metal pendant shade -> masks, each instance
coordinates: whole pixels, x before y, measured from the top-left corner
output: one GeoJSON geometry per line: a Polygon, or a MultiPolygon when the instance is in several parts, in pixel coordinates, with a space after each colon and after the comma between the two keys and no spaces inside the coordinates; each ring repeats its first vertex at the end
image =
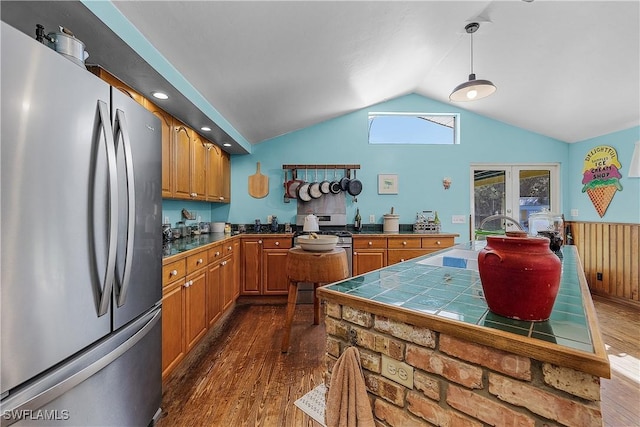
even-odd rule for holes
{"type": "Polygon", "coordinates": [[[471,35],[470,49],[471,59],[471,72],[469,75],[469,80],[458,85],[452,92],[449,97],[451,101],[460,102],[472,101],[484,98],[490,95],[496,91],[495,85],[490,80],[477,80],[474,72],[473,71],[473,34],[479,29],[479,24],[474,22],[466,25],[464,30],[471,35]]]}

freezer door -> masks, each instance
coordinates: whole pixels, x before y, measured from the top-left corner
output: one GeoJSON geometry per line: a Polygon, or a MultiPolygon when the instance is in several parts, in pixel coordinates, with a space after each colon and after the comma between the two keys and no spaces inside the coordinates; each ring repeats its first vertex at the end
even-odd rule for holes
{"type": "Polygon", "coordinates": [[[161,300],[162,292],[161,267],[162,240],[161,229],[162,202],[161,195],[161,129],[160,120],[118,89],[112,88],[112,116],[118,168],[119,196],[119,224],[114,301],[114,330],[119,328],[137,317],[161,300]]]}
{"type": "Polygon", "coordinates": [[[1,77],[1,220],[0,379],[2,394],[75,353],[109,333],[111,329],[111,315],[98,316],[101,303],[109,258],[110,213],[113,206],[108,201],[110,193],[108,159],[115,154],[106,151],[111,128],[108,115],[109,87],[87,71],[48,48],[2,22],[1,77]]]}
{"type": "Polygon", "coordinates": [[[161,401],[161,309],[157,307],[68,362],[49,372],[7,399],[2,400],[2,416],[0,420],[0,427],[12,425],[17,426],[101,426],[147,426],[159,409],[161,401]]]}

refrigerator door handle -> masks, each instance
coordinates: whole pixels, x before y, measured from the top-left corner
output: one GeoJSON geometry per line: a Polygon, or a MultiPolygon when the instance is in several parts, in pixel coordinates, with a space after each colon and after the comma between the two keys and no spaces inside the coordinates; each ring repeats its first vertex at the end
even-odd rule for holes
{"type": "MultiPolygon", "coordinates": [[[[161,310],[157,310],[144,326],[143,326],[129,338],[113,350],[61,381],[50,387],[35,391],[32,396],[26,397],[24,401],[17,403],[15,407],[3,407],[3,414],[14,414],[23,413],[27,411],[35,411],[67,392],[94,375],[113,362],[132,348],[151,331],[161,318],[161,310]]],[[[13,417],[1,417],[0,424],[3,427],[12,424],[17,420],[10,419],[13,417]]]]}
{"type": "Polygon", "coordinates": [[[124,112],[118,109],[116,112],[116,118],[114,126],[115,143],[117,144],[116,149],[120,149],[120,135],[122,138],[122,148],[124,151],[124,159],[126,174],[127,196],[127,233],[125,257],[123,276],[120,285],[116,290],[117,294],[117,304],[120,308],[125,302],[130,281],[134,243],[135,217],[135,180],[131,150],[131,144],[125,114],[124,112]]]}
{"type": "Polygon", "coordinates": [[[107,260],[104,283],[98,307],[98,317],[107,313],[109,306],[113,285],[115,270],[118,224],[117,226],[118,214],[118,198],[116,160],[115,147],[107,104],[100,99],[98,102],[100,122],[104,134],[106,150],[109,181],[108,185],[109,187],[109,236],[107,260]]]}

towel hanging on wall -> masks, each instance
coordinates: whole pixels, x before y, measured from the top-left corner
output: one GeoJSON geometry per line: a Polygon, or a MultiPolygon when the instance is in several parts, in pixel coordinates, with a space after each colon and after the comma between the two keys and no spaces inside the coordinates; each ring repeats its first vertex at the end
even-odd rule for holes
{"type": "Polygon", "coordinates": [[[335,364],[332,372],[330,386],[327,397],[325,414],[327,427],[374,427],[373,414],[367,392],[363,374],[361,369],[359,352],[356,347],[352,346],[346,349],[335,364]]]}

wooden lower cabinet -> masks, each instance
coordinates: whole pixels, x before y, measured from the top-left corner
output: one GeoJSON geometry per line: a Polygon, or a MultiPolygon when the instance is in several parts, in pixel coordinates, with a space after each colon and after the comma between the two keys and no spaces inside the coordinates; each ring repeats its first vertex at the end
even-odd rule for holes
{"type": "Polygon", "coordinates": [[[385,267],[387,264],[386,260],[387,256],[385,249],[381,249],[377,250],[358,250],[353,252],[353,276],[362,274],[385,267]]]}
{"type": "Polygon", "coordinates": [[[455,234],[440,235],[402,234],[404,235],[374,236],[361,235],[353,237],[353,275],[358,275],[431,253],[454,245],[455,234]]]}
{"type": "Polygon", "coordinates": [[[162,374],[163,378],[178,365],[185,355],[185,347],[183,334],[185,321],[184,312],[184,307],[185,303],[183,290],[185,282],[184,278],[168,285],[163,288],[162,309],[162,374]]]}
{"type": "Polygon", "coordinates": [[[243,239],[241,244],[242,246],[242,268],[241,270],[242,278],[241,295],[261,295],[261,269],[262,239],[258,238],[251,238],[249,239],[243,239]]]}
{"type": "Polygon", "coordinates": [[[234,248],[239,253],[239,239],[211,246],[206,249],[191,254],[179,260],[163,265],[162,368],[162,375],[164,379],[198,343],[223,315],[226,310],[232,307],[238,293],[239,283],[239,270],[234,268],[234,248]]]}
{"type": "Polygon", "coordinates": [[[288,251],[292,246],[292,236],[270,236],[262,238],[252,238],[242,239],[242,288],[240,294],[245,295],[288,295],[288,285],[286,273],[286,263],[288,251]]]}
{"type": "Polygon", "coordinates": [[[283,250],[277,249],[263,249],[262,266],[263,272],[262,276],[263,284],[263,295],[283,295],[288,294],[288,282],[286,268],[288,249],[283,250]]]}
{"type": "Polygon", "coordinates": [[[218,319],[220,318],[223,311],[223,288],[221,277],[221,264],[218,262],[210,264],[208,272],[206,297],[207,305],[207,320],[209,326],[213,326],[218,319]]]}
{"type": "Polygon", "coordinates": [[[382,268],[387,265],[387,238],[375,236],[353,236],[353,276],[358,275],[382,268]]]}
{"type": "Polygon", "coordinates": [[[208,327],[206,308],[206,299],[207,269],[202,269],[186,277],[185,286],[185,316],[186,320],[185,331],[185,338],[186,352],[190,351],[205,334],[208,327]]]}

